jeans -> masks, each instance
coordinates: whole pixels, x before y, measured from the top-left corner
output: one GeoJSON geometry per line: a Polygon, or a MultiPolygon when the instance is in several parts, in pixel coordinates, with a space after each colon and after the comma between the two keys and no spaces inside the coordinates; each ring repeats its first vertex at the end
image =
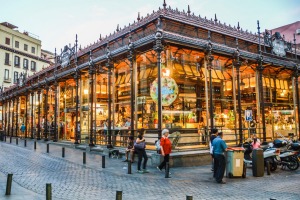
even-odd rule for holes
{"type": "Polygon", "coordinates": [[[217,182],[221,182],[224,176],[226,162],[225,160],[225,156],[221,154],[214,154],[214,178],[215,178],[217,182]]]}
{"type": "Polygon", "coordinates": [[[141,170],[141,166],[142,158],[144,158],[143,165],[143,169],[146,169],[147,161],[148,159],[145,149],[135,149],[138,154],[138,170],[141,170]]]}
{"type": "Polygon", "coordinates": [[[158,166],[160,170],[166,167],[166,163],[169,162],[169,154],[165,154],[163,162],[158,166]]]}

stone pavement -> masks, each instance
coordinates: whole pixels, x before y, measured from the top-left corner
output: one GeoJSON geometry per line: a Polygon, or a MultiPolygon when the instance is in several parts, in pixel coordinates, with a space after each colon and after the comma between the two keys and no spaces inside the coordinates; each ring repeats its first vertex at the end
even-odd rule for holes
{"type": "Polygon", "coordinates": [[[136,163],[133,164],[132,170],[133,174],[127,174],[127,163],[121,162],[122,159],[106,158],[106,168],[102,169],[101,165],[102,154],[95,152],[87,152],[87,164],[83,164],[82,151],[71,147],[66,149],[65,159],[61,157],[62,146],[55,144],[50,144],[50,153],[46,153],[46,143],[39,141],[35,151],[33,147],[33,141],[27,141],[27,147],[24,147],[24,141],[20,139],[17,147],[14,138],[11,145],[8,140],[0,143],[0,199],[23,200],[34,200],[45,199],[45,193],[46,183],[52,183],[52,200],[73,199],[87,199],[91,200],[96,199],[111,200],[115,199],[116,191],[123,191],[123,200],[133,200],[137,199],[146,200],[151,200],[162,199],[167,200],[186,199],[186,195],[193,196],[193,199],[268,199],[300,199],[300,186],[299,181],[300,175],[300,171],[291,171],[279,169],[269,176],[259,177],[253,177],[251,168],[248,168],[246,178],[225,179],[228,184],[216,184],[212,177],[210,166],[175,168],[171,169],[172,174],[170,179],[164,178],[164,173],[160,172],[155,168],[149,168],[150,173],[144,174],[136,173],[136,163]],[[5,197],[6,175],[13,172],[12,195],[5,197]]]}

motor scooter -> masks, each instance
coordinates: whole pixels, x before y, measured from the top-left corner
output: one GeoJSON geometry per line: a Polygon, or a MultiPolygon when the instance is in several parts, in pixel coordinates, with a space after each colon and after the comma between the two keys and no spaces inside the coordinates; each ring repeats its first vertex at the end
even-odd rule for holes
{"type": "MultiPolygon", "coordinates": [[[[270,165],[270,171],[275,171],[277,168],[276,156],[279,156],[280,154],[280,149],[278,149],[269,147],[267,148],[261,148],[265,151],[263,153],[264,159],[264,163],[266,167],[268,161],[270,165]]],[[[249,142],[245,142],[242,146],[243,146],[245,150],[244,155],[244,162],[246,165],[246,166],[250,164],[251,166],[252,164],[252,159],[251,154],[253,150],[252,151],[252,146],[249,142]]]]}
{"type": "Polygon", "coordinates": [[[282,169],[286,169],[284,168],[286,167],[291,170],[296,170],[299,168],[299,164],[297,156],[297,152],[295,151],[288,150],[292,143],[293,142],[286,139],[282,140],[276,139],[275,141],[274,139],[273,146],[276,148],[281,148],[280,155],[275,157],[275,161],[276,161],[278,165],[282,166],[282,169]]]}

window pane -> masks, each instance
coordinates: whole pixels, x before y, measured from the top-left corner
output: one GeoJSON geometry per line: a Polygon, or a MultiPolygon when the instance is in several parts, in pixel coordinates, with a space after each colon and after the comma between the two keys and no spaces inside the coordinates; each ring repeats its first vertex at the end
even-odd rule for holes
{"type": "Polygon", "coordinates": [[[6,38],[5,40],[5,44],[8,45],[10,45],[10,38],[6,38]]]}
{"type": "Polygon", "coordinates": [[[35,47],[32,47],[31,52],[31,53],[35,53],[35,47]]]}
{"type": "Polygon", "coordinates": [[[27,51],[28,51],[28,45],[26,44],[24,44],[24,50],[27,51]]]}
{"type": "Polygon", "coordinates": [[[19,48],[19,42],[17,41],[15,41],[15,47],[18,48],[19,48]]]}

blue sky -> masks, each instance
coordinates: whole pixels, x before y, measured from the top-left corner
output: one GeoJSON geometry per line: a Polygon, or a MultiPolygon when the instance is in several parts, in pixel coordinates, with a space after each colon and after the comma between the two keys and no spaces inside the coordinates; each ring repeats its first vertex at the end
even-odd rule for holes
{"type": "MultiPolygon", "coordinates": [[[[54,48],[61,49],[65,44],[74,43],[75,35],[78,34],[79,43],[83,47],[93,43],[98,39],[100,34],[105,35],[113,32],[119,23],[122,28],[135,20],[139,11],[143,17],[162,6],[164,0],[0,0],[0,22],[9,22],[19,27],[20,32],[25,30],[38,36],[42,43],[42,48],[54,52],[54,48]]],[[[213,18],[216,12],[217,18],[223,23],[234,25],[236,26],[238,21],[243,29],[247,29],[253,32],[257,32],[256,23],[258,19],[260,22],[261,30],[276,28],[300,20],[300,0],[166,0],[167,5],[180,10],[187,10],[188,5],[190,5],[191,11],[202,17],[213,18]]]]}

